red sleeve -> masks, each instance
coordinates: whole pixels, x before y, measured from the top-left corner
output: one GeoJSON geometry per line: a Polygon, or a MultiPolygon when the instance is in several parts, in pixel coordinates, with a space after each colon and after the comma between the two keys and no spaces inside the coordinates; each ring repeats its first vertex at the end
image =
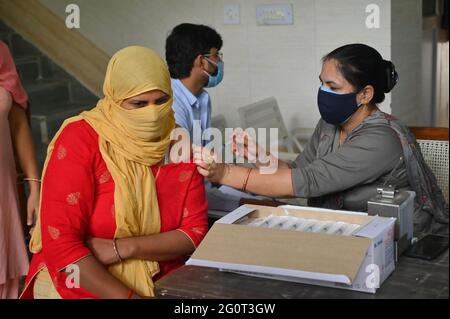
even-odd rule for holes
{"type": "Polygon", "coordinates": [[[95,141],[87,132],[81,121],[67,125],[57,140],[43,180],[41,218],[43,250],[47,266],[57,270],[62,270],[68,265],[90,254],[90,250],[84,244],[87,226],[93,208],[94,196],[94,185],[93,160],[95,149],[95,141]]]}
{"type": "Polygon", "coordinates": [[[181,224],[178,230],[184,232],[192,241],[195,247],[198,246],[205,236],[208,230],[208,220],[207,216],[208,212],[208,205],[205,193],[204,181],[201,175],[200,175],[195,168],[186,197],[181,224]]]}

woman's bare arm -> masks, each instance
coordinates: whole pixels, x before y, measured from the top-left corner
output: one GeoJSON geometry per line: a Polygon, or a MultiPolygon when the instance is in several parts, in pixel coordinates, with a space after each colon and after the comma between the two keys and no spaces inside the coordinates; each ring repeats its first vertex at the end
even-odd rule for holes
{"type": "Polygon", "coordinates": [[[204,148],[194,147],[194,161],[200,174],[207,178],[211,182],[229,186],[246,191],[265,196],[272,197],[285,198],[294,197],[294,191],[292,183],[292,170],[283,165],[282,168],[276,167],[267,174],[263,174],[263,167],[250,169],[250,168],[232,165],[228,165],[216,162],[214,155],[209,154],[204,148]]]}
{"type": "Polygon", "coordinates": [[[93,238],[89,239],[87,243],[89,247],[99,261],[104,264],[112,264],[119,261],[119,257],[123,259],[136,259],[154,261],[168,261],[177,259],[189,255],[194,251],[195,247],[193,243],[186,234],[177,230],[167,232],[149,236],[145,236],[116,239],[116,247],[119,255],[118,257],[113,247],[113,242],[111,239],[93,238]]]}
{"type": "MultiPolygon", "coordinates": [[[[13,145],[21,168],[27,178],[40,179],[40,175],[36,159],[36,154],[30,126],[28,122],[26,111],[14,103],[9,114],[9,120],[13,145]]],[[[29,226],[33,224],[34,213],[38,208],[39,201],[40,183],[35,181],[29,181],[30,191],[27,208],[27,223],[29,226]]]]}
{"type": "Polygon", "coordinates": [[[75,263],[80,269],[80,283],[81,287],[91,292],[98,297],[106,299],[127,299],[130,290],[111,274],[108,271],[94,256],[88,256],[75,263]]]}
{"type": "Polygon", "coordinates": [[[9,114],[9,119],[12,139],[21,168],[27,177],[39,179],[40,176],[36,159],[36,154],[30,126],[28,122],[26,111],[18,105],[14,104],[9,114]]]}
{"type": "MultiPolygon", "coordinates": [[[[269,197],[284,198],[294,197],[294,192],[292,182],[292,170],[288,168],[279,168],[272,174],[261,174],[260,169],[252,169],[250,172],[248,168],[228,165],[222,168],[224,172],[223,176],[218,179],[217,183],[230,186],[237,189],[243,189],[246,180],[247,180],[246,191],[257,194],[269,197]]],[[[201,174],[207,177],[208,171],[200,166],[197,168],[201,174]]]]}
{"type": "Polygon", "coordinates": [[[168,261],[189,255],[194,251],[195,247],[190,239],[183,232],[175,230],[150,236],[145,236],[121,239],[117,241],[117,248],[124,259],[137,259],[157,261],[168,261]]]}

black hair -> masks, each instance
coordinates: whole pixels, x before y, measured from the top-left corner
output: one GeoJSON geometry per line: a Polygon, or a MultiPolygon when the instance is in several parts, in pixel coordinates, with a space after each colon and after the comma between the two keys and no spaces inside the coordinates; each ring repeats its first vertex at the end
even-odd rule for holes
{"type": "Polygon", "coordinates": [[[213,29],[207,26],[186,23],[182,23],[174,28],[166,40],[166,59],[169,69],[172,78],[178,79],[182,79],[190,76],[194,61],[198,55],[207,54],[209,53],[210,49],[215,48],[219,51],[222,47],[223,43],[221,36],[213,29]]]}
{"type": "Polygon", "coordinates": [[[371,102],[377,104],[383,102],[385,98],[385,93],[389,93],[398,82],[398,75],[392,62],[383,59],[379,52],[370,46],[362,44],[350,44],[338,48],[326,55],[322,60],[324,62],[331,60],[336,60],[339,71],[348,82],[356,88],[357,92],[361,91],[365,86],[370,85],[374,87],[374,96],[371,102]]]}

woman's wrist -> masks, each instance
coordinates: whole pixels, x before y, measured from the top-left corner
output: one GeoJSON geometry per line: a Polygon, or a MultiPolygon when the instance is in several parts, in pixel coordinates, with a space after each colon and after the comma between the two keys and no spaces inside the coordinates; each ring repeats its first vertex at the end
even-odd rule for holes
{"type": "Polygon", "coordinates": [[[33,180],[34,181],[29,180],[27,182],[31,193],[32,192],[39,192],[41,187],[41,183],[33,180]]]}
{"type": "Polygon", "coordinates": [[[116,239],[116,245],[117,251],[122,259],[124,260],[134,258],[132,257],[136,255],[137,248],[134,241],[133,242],[133,238],[125,238],[121,239],[116,239]]]}

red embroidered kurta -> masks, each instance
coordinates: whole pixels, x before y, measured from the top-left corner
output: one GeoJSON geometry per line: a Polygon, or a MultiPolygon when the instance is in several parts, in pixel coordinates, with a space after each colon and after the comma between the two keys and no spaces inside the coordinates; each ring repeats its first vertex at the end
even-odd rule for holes
{"type": "MultiPolygon", "coordinates": [[[[100,152],[98,144],[98,135],[90,125],[83,120],[67,125],[57,140],[43,181],[41,215],[42,251],[33,257],[22,298],[33,298],[33,280],[42,267],[47,267],[57,290],[62,298],[91,298],[95,296],[83,288],[67,288],[65,283],[67,275],[65,268],[92,253],[85,244],[87,238],[92,237],[113,239],[116,229],[114,202],[114,193],[115,185],[100,152]]],[[[195,164],[188,164],[173,164],[151,167],[156,180],[157,194],[161,217],[161,232],[176,230],[183,231],[197,247],[207,232],[207,207],[203,179],[197,171],[195,164]]],[[[184,264],[184,259],[167,262],[160,262],[160,272],[153,280],[158,279],[184,264]]]]}

